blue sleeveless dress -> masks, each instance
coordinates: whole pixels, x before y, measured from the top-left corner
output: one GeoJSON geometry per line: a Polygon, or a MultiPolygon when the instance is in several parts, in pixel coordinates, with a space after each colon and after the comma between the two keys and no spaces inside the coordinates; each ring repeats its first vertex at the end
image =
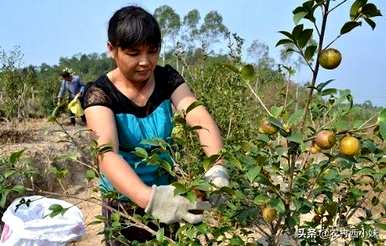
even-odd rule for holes
{"type": "MultiPolygon", "coordinates": [[[[146,163],[143,160],[131,152],[138,146],[150,151],[152,146],[142,144],[142,140],[150,140],[155,138],[159,138],[169,142],[171,141],[172,121],[173,112],[170,97],[176,88],[185,81],[171,66],[167,65],[165,67],[157,66],[154,72],[155,80],[155,85],[154,90],[146,104],[142,107],[135,104],[118,90],[105,74],[92,83],[88,84],[84,94],[83,103],[84,109],[90,107],[98,105],[110,108],[114,114],[118,133],[119,147],[119,154],[123,157],[145,184],[150,185],[163,185],[170,184],[171,180],[171,176],[157,165],[146,163]]],[[[103,175],[100,180],[100,188],[102,192],[110,192],[115,190],[110,181],[103,175]]],[[[172,164],[171,155],[167,152],[163,152],[159,154],[162,159],[172,164]]],[[[119,200],[127,200],[123,196],[119,200]]]]}

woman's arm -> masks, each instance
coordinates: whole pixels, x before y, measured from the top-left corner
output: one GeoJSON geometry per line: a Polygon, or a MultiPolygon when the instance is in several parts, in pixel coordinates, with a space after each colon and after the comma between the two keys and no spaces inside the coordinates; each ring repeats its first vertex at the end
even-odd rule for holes
{"type": "Polygon", "coordinates": [[[118,148],[119,148],[116,125],[113,113],[109,108],[102,106],[93,106],[85,109],[85,114],[88,128],[92,130],[96,134],[98,145],[111,144],[113,148],[113,151],[108,152],[99,157],[99,167],[101,171],[108,179],[116,189],[116,190],[129,198],[140,207],[145,208],[150,200],[152,189],[144,184],[127,162],[118,154],[118,148]]]}
{"type": "MultiPolygon", "coordinates": [[[[220,131],[216,123],[211,116],[204,106],[198,106],[189,112],[186,116],[186,121],[189,126],[200,126],[203,128],[196,131],[199,137],[200,143],[203,147],[204,152],[208,156],[218,154],[223,147],[223,144],[221,136],[220,131]]],[[[186,83],[183,83],[174,91],[171,97],[173,104],[177,111],[185,111],[191,104],[197,100],[191,91],[186,83]]]]}

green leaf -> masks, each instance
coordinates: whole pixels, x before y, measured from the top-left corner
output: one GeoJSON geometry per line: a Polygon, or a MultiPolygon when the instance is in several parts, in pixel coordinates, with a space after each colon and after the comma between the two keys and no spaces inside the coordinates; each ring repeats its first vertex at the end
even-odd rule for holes
{"type": "Polygon", "coordinates": [[[353,20],[357,18],[358,15],[359,17],[359,8],[363,7],[367,2],[367,0],[356,0],[352,5],[350,11],[350,18],[353,20]]]}
{"type": "Polygon", "coordinates": [[[291,12],[294,14],[294,15],[301,12],[305,12],[308,10],[302,6],[300,6],[298,7],[291,12]]]}
{"type": "Polygon", "coordinates": [[[20,158],[25,150],[23,149],[24,150],[17,151],[12,153],[9,158],[10,163],[15,164],[20,158]]]}
{"type": "Polygon", "coordinates": [[[363,195],[363,191],[357,188],[352,188],[348,191],[350,191],[350,193],[355,201],[356,201],[363,195]]]}
{"type": "Polygon", "coordinates": [[[199,106],[202,106],[203,104],[203,103],[197,100],[198,101],[195,101],[191,104],[190,104],[188,108],[187,108],[185,113],[187,114],[195,108],[199,106]]]}
{"type": "Polygon", "coordinates": [[[302,31],[301,35],[297,38],[297,42],[300,48],[304,48],[311,38],[312,37],[313,29],[306,29],[302,31]]]}
{"type": "Polygon", "coordinates": [[[65,209],[60,205],[58,204],[54,204],[50,206],[49,209],[52,212],[48,215],[52,218],[56,216],[61,213],[63,213],[61,212],[65,209]]]}
{"type": "Polygon", "coordinates": [[[290,39],[282,39],[278,41],[276,45],[276,47],[282,45],[292,43],[294,42],[290,39]]]}
{"type": "Polygon", "coordinates": [[[156,238],[158,242],[163,242],[165,239],[164,232],[164,228],[160,228],[157,232],[156,234],[156,238]]]}
{"type": "Polygon", "coordinates": [[[287,139],[289,140],[287,141],[298,143],[298,144],[302,144],[303,140],[303,135],[299,132],[293,132],[287,139]]]}
{"type": "Polygon", "coordinates": [[[172,164],[167,161],[161,159],[159,165],[161,168],[168,172],[171,176],[175,176],[174,172],[173,174],[172,164]]]}
{"type": "Polygon", "coordinates": [[[341,35],[345,34],[349,32],[355,28],[356,27],[360,26],[362,24],[361,22],[353,21],[348,21],[350,22],[346,22],[341,29],[340,32],[341,35]]]}
{"type": "Polygon", "coordinates": [[[188,191],[185,195],[185,196],[189,201],[193,203],[194,202],[198,199],[197,198],[196,194],[192,191],[188,191]]]}
{"type": "Polygon", "coordinates": [[[240,73],[240,69],[237,67],[231,64],[223,64],[224,67],[238,74],[240,73]]]}
{"type": "Polygon", "coordinates": [[[291,40],[293,40],[293,36],[290,32],[284,31],[280,31],[278,32],[284,35],[290,39],[291,40]]]}
{"type": "Polygon", "coordinates": [[[384,109],[379,113],[378,120],[379,123],[384,122],[386,123],[386,109],[384,109]]]}
{"type": "Polygon", "coordinates": [[[272,106],[271,108],[271,112],[274,117],[278,117],[282,114],[284,107],[282,106],[278,107],[276,106],[272,106]]]}
{"type": "Polygon", "coordinates": [[[368,17],[371,17],[382,16],[381,12],[378,9],[375,4],[369,3],[367,4],[362,7],[362,11],[361,12],[368,17]]]}
{"type": "Polygon", "coordinates": [[[298,202],[297,207],[298,207],[298,211],[303,214],[305,214],[311,211],[312,207],[312,203],[311,203],[307,200],[303,198],[301,198],[296,202],[298,202]]]}
{"type": "Polygon", "coordinates": [[[303,3],[303,7],[307,10],[309,11],[313,10],[315,0],[314,2],[314,0],[310,0],[308,1],[303,3]]]}
{"type": "Polygon", "coordinates": [[[270,207],[275,208],[279,213],[280,214],[284,214],[285,212],[285,207],[283,201],[279,198],[274,198],[269,201],[270,207]]]}
{"type": "Polygon", "coordinates": [[[372,176],[374,174],[374,170],[372,168],[368,167],[365,167],[361,169],[355,171],[354,174],[359,175],[365,175],[372,176]]]}
{"type": "Polygon", "coordinates": [[[24,186],[22,185],[16,185],[14,186],[13,186],[11,190],[14,192],[16,192],[20,194],[21,193],[25,192],[26,190],[24,186]]]}
{"type": "Polygon", "coordinates": [[[296,50],[292,48],[287,48],[289,49],[286,49],[285,53],[296,52],[296,50]]]}
{"type": "Polygon", "coordinates": [[[307,17],[308,12],[298,12],[300,13],[296,13],[293,17],[294,24],[297,25],[301,19],[303,19],[306,15],[307,17]]]}
{"type": "Polygon", "coordinates": [[[377,223],[374,225],[378,228],[383,229],[381,230],[386,230],[386,223],[377,223]]]}
{"type": "Polygon", "coordinates": [[[143,148],[139,147],[135,147],[135,151],[130,152],[132,153],[138,157],[142,159],[146,159],[148,158],[148,154],[146,150],[143,148]]]}
{"type": "Polygon", "coordinates": [[[264,194],[260,194],[256,196],[254,200],[254,203],[257,205],[262,205],[266,204],[269,200],[269,197],[266,195],[264,194]]]}
{"type": "Polygon", "coordinates": [[[251,169],[245,174],[250,183],[252,183],[260,172],[261,171],[261,167],[259,166],[255,166],[257,167],[254,167],[251,169]]]}
{"type": "Polygon", "coordinates": [[[380,113],[378,117],[379,128],[379,132],[383,139],[386,140],[386,109],[383,109],[380,113]]]}
{"type": "Polygon", "coordinates": [[[326,86],[333,81],[335,80],[333,79],[331,79],[327,81],[319,84],[318,85],[316,88],[317,91],[320,92],[324,89],[325,85],[326,86]]]}
{"type": "Polygon", "coordinates": [[[300,123],[301,120],[304,114],[304,109],[302,109],[295,111],[289,118],[288,123],[290,126],[294,126],[300,123]]]}
{"type": "Polygon", "coordinates": [[[248,64],[244,66],[243,66],[240,71],[240,75],[243,80],[247,81],[251,81],[255,79],[255,70],[253,66],[254,65],[248,64]]]}
{"type": "Polygon", "coordinates": [[[255,183],[256,182],[260,184],[269,185],[270,183],[268,179],[268,178],[261,174],[258,174],[255,179],[255,183]]]}
{"type": "Polygon", "coordinates": [[[7,179],[17,173],[15,170],[5,170],[3,175],[5,179],[7,179]]]}
{"type": "Polygon", "coordinates": [[[93,170],[89,169],[88,171],[87,169],[85,176],[88,181],[92,180],[92,179],[96,178],[96,174],[93,170]]]}
{"type": "Polygon", "coordinates": [[[386,122],[381,122],[379,125],[379,132],[383,139],[384,140],[386,140],[386,122]]]}
{"type": "Polygon", "coordinates": [[[305,51],[305,59],[308,61],[310,61],[314,55],[317,48],[317,46],[315,45],[311,45],[307,47],[305,51]]]}
{"type": "Polygon", "coordinates": [[[172,184],[175,188],[174,193],[175,197],[177,195],[179,195],[183,194],[187,192],[187,187],[183,184],[176,182],[172,183],[172,184]]]}
{"type": "Polygon", "coordinates": [[[376,23],[369,18],[364,18],[364,19],[368,25],[373,29],[371,30],[374,30],[376,26],[376,23]]]}
{"type": "Polygon", "coordinates": [[[336,94],[337,94],[337,89],[333,88],[329,88],[327,89],[326,89],[322,91],[321,91],[320,95],[323,96],[331,95],[336,94]]]}
{"type": "Polygon", "coordinates": [[[207,157],[205,158],[202,163],[205,171],[208,171],[211,165],[220,158],[220,155],[213,155],[209,157],[207,157]]]}
{"type": "Polygon", "coordinates": [[[234,237],[233,236],[231,240],[230,241],[230,245],[233,246],[238,246],[245,245],[244,241],[238,236],[234,237]]]}
{"type": "Polygon", "coordinates": [[[1,195],[0,198],[0,208],[4,208],[6,204],[7,198],[10,191],[8,190],[3,190],[0,194],[1,195]]]}
{"type": "Polygon", "coordinates": [[[298,40],[300,37],[303,31],[304,26],[302,25],[304,24],[300,24],[300,25],[295,26],[292,32],[293,38],[294,36],[294,41],[298,42],[298,40]]]}

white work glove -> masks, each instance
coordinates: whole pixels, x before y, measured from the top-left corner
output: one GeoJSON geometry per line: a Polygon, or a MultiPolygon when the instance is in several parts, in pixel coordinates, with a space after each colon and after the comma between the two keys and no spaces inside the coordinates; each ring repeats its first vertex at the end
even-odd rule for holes
{"type": "Polygon", "coordinates": [[[196,214],[191,210],[201,210],[199,211],[207,210],[211,207],[209,202],[197,201],[193,203],[186,198],[177,194],[175,197],[174,193],[175,187],[170,185],[157,186],[153,185],[151,198],[146,208],[145,207],[145,212],[151,214],[154,218],[159,219],[161,223],[169,224],[177,222],[181,222],[185,221],[192,224],[196,224],[202,222],[203,218],[203,214],[196,214]]]}
{"type": "Polygon", "coordinates": [[[222,165],[217,164],[213,166],[205,173],[205,175],[204,176],[207,181],[211,183],[218,188],[226,187],[229,186],[229,176],[226,168],[222,165]]]}
{"type": "MultiPolygon", "coordinates": [[[[224,166],[217,164],[213,166],[205,173],[204,177],[207,181],[211,183],[218,188],[227,187],[229,186],[229,176],[227,170],[224,166]]],[[[216,207],[221,205],[224,204],[227,199],[223,194],[215,193],[210,195],[209,200],[212,205],[216,207]]]]}

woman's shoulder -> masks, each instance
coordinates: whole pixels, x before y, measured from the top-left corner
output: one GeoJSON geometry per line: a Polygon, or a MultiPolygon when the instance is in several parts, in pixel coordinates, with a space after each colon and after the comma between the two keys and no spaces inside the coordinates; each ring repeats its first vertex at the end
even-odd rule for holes
{"type": "Polygon", "coordinates": [[[109,87],[107,79],[108,79],[106,75],[103,75],[94,81],[87,83],[86,87],[84,91],[83,104],[84,108],[97,105],[106,106],[111,106],[110,90],[111,88],[109,87]]]}
{"type": "Polygon", "coordinates": [[[167,64],[165,66],[157,65],[155,69],[155,74],[162,78],[174,78],[183,79],[180,73],[174,68],[171,65],[167,64]]]}
{"type": "Polygon", "coordinates": [[[185,83],[185,81],[182,75],[175,69],[170,65],[168,64],[164,66],[161,66],[157,65],[157,66],[154,73],[155,79],[157,83],[162,84],[162,87],[166,93],[169,98],[171,94],[172,94],[177,87],[184,83],[185,83]]]}

